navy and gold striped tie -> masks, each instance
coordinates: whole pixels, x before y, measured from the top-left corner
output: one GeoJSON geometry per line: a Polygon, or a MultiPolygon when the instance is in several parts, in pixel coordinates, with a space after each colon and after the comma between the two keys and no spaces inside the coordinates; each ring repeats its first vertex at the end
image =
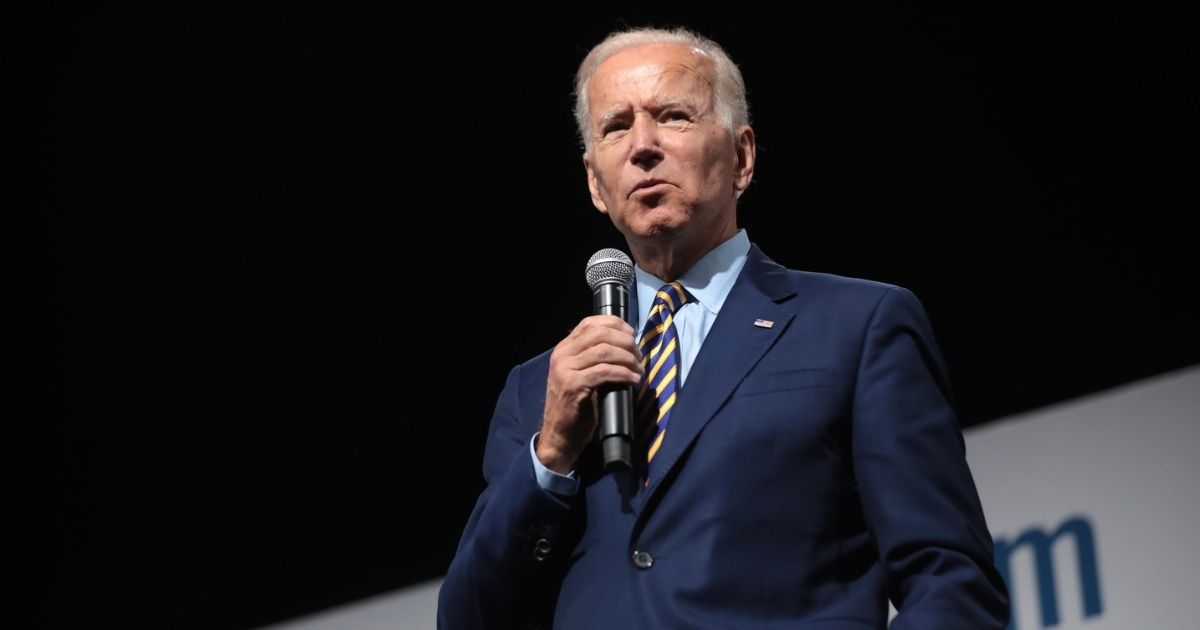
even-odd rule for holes
{"type": "Polygon", "coordinates": [[[654,460],[662,445],[680,386],[680,352],[677,332],[673,322],[674,314],[690,297],[679,282],[671,282],[660,288],[655,297],[639,343],[644,373],[637,390],[635,406],[640,426],[641,443],[646,445],[647,481],[652,473],[654,460]]]}

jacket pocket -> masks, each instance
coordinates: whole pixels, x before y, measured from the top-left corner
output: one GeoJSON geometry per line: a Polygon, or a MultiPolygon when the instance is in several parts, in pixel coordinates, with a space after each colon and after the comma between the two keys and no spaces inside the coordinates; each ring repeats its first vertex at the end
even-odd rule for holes
{"type": "Polygon", "coordinates": [[[746,376],[735,392],[734,396],[742,396],[789,390],[832,386],[834,382],[834,371],[827,369],[799,369],[761,374],[752,373],[746,376]]]}

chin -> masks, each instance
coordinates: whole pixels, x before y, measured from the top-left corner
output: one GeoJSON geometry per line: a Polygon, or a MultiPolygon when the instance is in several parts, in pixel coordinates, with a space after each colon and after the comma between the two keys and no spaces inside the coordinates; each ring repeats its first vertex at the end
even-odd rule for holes
{"type": "Polygon", "coordinates": [[[632,231],[632,237],[649,241],[668,241],[673,240],[678,237],[683,226],[677,223],[657,222],[641,226],[632,231]]]}
{"type": "Polygon", "coordinates": [[[637,217],[643,232],[650,233],[666,232],[677,230],[687,224],[690,214],[686,209],[664,204],[657,206],[641,209],[637,217]]]}

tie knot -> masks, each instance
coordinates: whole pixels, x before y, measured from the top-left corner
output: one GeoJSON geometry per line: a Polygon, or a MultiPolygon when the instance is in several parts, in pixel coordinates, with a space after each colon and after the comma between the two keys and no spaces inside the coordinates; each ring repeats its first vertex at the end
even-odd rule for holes
{"type": "Polygon", "coordinates": [[[680,283],[676,282],[670,282],[662,286],[656,293],[653,306],[662,305],[673,314],[684,304],[690,301],[691,297],[680,283]]]}

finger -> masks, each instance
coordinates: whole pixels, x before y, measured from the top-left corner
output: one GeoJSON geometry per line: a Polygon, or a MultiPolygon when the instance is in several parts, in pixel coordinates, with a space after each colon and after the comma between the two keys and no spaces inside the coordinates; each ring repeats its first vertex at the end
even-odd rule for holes
{"type": "Polygon", "coordinates": [[[637,385],[641,379],[641,373],[626,366],[608,363],[599,363],[573,372],[575,386],[593,391],[604,385],[617,384],[637,385]]]}
{"type": "Polygon", "coordinates": [[[633,348],[605,343],[599,343],[588,347],[573,355],[567,357],[564,366],[569,369],[580,370],[586,369],[596,365],[607,364],[621,366],[640,374],[642,369],[640,358],[633,348]]]}
{"type": "Polygon", "coordinates": [[[598,328],[610,329],[620,331],[632,335],[634,334],[634,330],[627,322],[620,318],[612,315],[594,315],[585,318],[578,323],[572,331],[572,336],[577,336],[585,334],[598,328]]]}
{"type": "Polygon", "coordinates": [[[567,353],[578,353],[594,345],[607,344],[635,351],[636,347],[636,341],[633,336],[631,327],[617,320],[622,326],[602,325],[591,325],[580,328],[562,342],[567,353]]]}

